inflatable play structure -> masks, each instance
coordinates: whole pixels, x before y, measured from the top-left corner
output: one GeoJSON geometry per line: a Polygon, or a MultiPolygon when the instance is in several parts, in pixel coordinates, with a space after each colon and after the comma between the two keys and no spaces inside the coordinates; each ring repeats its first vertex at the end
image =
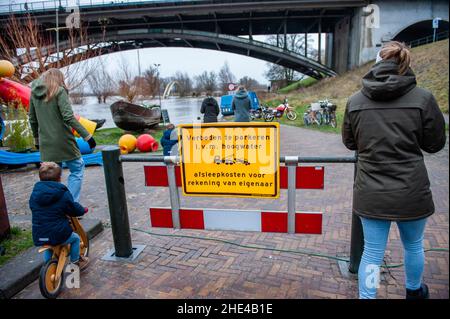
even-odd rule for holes
{"type": "MultiPolygon", "coordinates": [[[[31,88],[20,83],[4,78],[7,77],[11,77],[15,71],[14,67],[11,62],[4,60],[0,60],[0,103],[1,101],[12,104],[16,108],[20,103],[28,112],[31,93],[31,88]]],[[[14,153],[0,150],[0,164],[11,165],[17,165],[33,163],[40,163],[40,152],[22,153],[14,153]]],[[[101,153],[93,153],[94,150],[90,148],[88,143],[81,138],[75,130],[72,131],[76,137],[76,141],[86,165],[102,165],[102,160],[101,153]]],[[[97,123],[89,120],[78,115],[75,115],[77,119],[86,129],[89,133],[93,135],[97,127],[97,123]]],[[[3,138],[6,126],[0,115],[0,140],[4,139],[3,138]]]]}

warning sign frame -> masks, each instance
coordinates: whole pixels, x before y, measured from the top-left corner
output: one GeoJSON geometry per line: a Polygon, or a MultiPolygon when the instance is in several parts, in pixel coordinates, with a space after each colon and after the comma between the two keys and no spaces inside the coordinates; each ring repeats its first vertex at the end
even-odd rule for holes
{"type": "MultiPolygon", "coordinates": [[[[180,160],[182,191],[184,196],[196,196],[223,197],[266,198],[277,199],[280,195],[280,161],[279,157],[280,151],[280,136],[279,123],[265,123],[267,122],[249,123],[238,122],[234,123],[218,123],[186,124],[181,124],[177,126],[178,134],[180,160]],[[273,154],[270,155],[274,164],[273,179],[271,179],[275,186],[274,185],[273,193],[259,193],[252,191],[253,188],[246,187],[251,191],[246,190],[246,191],[221,192],[193,191],[187,189],[187,180],[186,173],[187,169],[185,161],[185,155],[183,149],[183,129],[196,129],[194,128],[203,129],[217,128],[223,130],[229,128],[245,129],[252,128],[269,128],[275,130],[274,141],[273,154]]],[[[218,163],[202,163],[202,165],[215,165],[218,163]]],[[[224,131],[222,131],[222,136],[224,136],[224,131]]],[[[239,173],[239,169],[234,172],[239,173]]]]}

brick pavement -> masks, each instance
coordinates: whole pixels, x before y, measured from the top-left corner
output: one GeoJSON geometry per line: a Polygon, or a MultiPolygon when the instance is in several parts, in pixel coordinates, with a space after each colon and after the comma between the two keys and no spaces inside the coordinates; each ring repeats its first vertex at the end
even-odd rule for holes
{"type": "MultiPolygon", "coordinates": [[[[335,261],[326,259],[266,250],[253,250],[206,240],[155,236],[133,231],[133,244],[147,244],[146,249],[135,262],[128,264],[108,262],[99,259],[113,246],[111,233],[109,229],[92,241],[92,263],[82,276],[82,289],[62,292],[61,298],[357,298],[357,281],[343,278],[335,261]]],[[[149,227],[148,207],[153,206],[169,206],[168,188],[144,188],[143,164],[127,162],[124,167],[130,222],[130,226],[163,234],[179,234],[230,240],[241,244],[254,245],[283,249],[315,251],[335,256],[348,256],[351,214],[351,202],[353,171],[352,164],[325,164],[325,190],[297,190],[297,210],[324,211],[323,235],[292,235],[286,234],[158,229],[149,227]]],[[[448,247],[449,226],[448,221],[448,143],[444,151],[433,155],[425,155],[437,212],[430,218],[425,237],[425,247],[448,247]]],[[[286,126],[281,127],[281,154],[309,156],[350,155],[340,141],[339,135],[286,126]]],[[[7,203],[10,215],[29,215],[27,199],[37,177],[36,170],[17,173],[7,173],[2,175],[7,203]]],[[[284,190],[279,200],[204,198],[182,198],[181,204],[185,207],[196,207],[287,210],[286,194],[284,190]]],[[[91,208],[90,216],[108,221],[107,201],[102,167],[87,168],[81,202],[91,208]]],[[[430,287],[432,298],[449,298],[449,274],[448,253],[430,252],[426,256],[426,263],[424,277],[430,287]]],[[[378,298],[404,298],[403,268],[396,268],[384,274],[378,298]]],[[[397,227],[392,226],[385,259],[387,263],[398,263],[403,259],[397,227]]],[[[36,281],[19,294],[16,298],[40,298],[39,290],[36,281]]]]}

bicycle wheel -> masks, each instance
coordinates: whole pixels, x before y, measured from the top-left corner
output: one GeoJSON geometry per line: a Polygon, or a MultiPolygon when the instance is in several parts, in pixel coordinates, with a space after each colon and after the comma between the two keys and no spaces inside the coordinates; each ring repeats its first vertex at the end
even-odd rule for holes
{"type": "Polygon", "coordinates": [[[270,122],[273,121],[274,117],[274,114],[270,113],[266,113],[264,117],[264,119],[266,122],[270,122]]]}
{"type": "Polygon", "coordinates": [[[320,126],[323,122],[323,118],[322,114],[318,112],[317,114],[316,112],[316,118],[315,120],[316,124],[320,126]]]}
{"type": "Polygon", "coordinates": [[[334,113],[331,117],[330,123],[333,128],[336,128],[337,126],[337,122],[335,114],[334,113]]]}
{"type": "Polygon", "coordinates": [[[55,282],[54,277],[55,279],[58,261],[58,260],[54,259],[50,259],[41,269],[39,279],[39,287],[42,295],[46,298],[51,299],[55,299],[60,293],[63,286],[64,270],[61,274],[59,280],[55,282]]]}
{"type": "Polygon", "coordinates": [[[308,115],[304,115],[303,119],[305,126],[309,126],[310,124],[310,120],[308,115]]]}
{"type": "Polygon", "coordinates": [[[297,116],[297,113],[295,111],[291,110],[290,110],[286,113],[286,117],[290,120],[292,121],[296,120],[297,116]]]}
{"type": "Polygon", "coordinates": [[[330,116],[328,112],[324,112],[323,115],[323,123],[328,124],[326,125],[330,124],[330,116]]]}

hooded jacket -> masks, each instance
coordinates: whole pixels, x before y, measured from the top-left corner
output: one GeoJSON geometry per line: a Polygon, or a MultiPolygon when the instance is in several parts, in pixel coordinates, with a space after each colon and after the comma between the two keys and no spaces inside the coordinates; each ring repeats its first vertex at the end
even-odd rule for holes
{"type": "Polygon", "coordinates": [[[239,90],[235,95],[232,102],[232,109],[234,110],[235,116],[234,121],[237,122],[249,122],[250,120],[250,116],[249,112],[251,108],[251,104],[250,99],[248,96],[247,91],[243,90],[239,90]]]}
{"type": "Polygon", "coordinates": [[[46,244],[53,245],[57,245],[63,243],[69,238],[73,231],[66,216],[81,216],[86,212],[81,205],[74,201],[72,196],[66,186],[61,183],[49,181],[41,181],[36,183],[33,190],[29,201],[29,205],[32,212],[32,235],[35,246],[41,246],[46,244]]]}
{"type": "Polygon", "coordinates": [[[170,129],[172,130],[165,130],[163,133],[163,135],[160,140],[161,144],[163,147],[163,155],[166,156],[174,155],[175,154],[171,154],[172,148],[174,145],[178,143],[178,140],[176,139],[171,139],[173,138],[172,133],[175,129],[170,129]]]}
{"type": "Polygon", "coordinates": [[[204,116],[204,123],[217,122],[217,117],[220,113],[220,109],[218,104],[215,98],[211,97],[208,97],[204,99],[202,103],[200,112],[205,115],[204,116]]]}
{"type": "Polygon", "coordinates": [[[47,89],[44,83],[39,79],[32,82],[29,112],[29,120],[35,141],[39,146],[41,161],[50,161],[59,163],[80,158],[81,154],[78,148],[76,141],[72,132],[72,128],[76,130],[83,139],[88,140],[91,136],[75,117],[72,110],[66,90],[62,87],[60,87],[54,97],[49,101],[45,101],[47,89]]]}
{"type": "Polygon", "coordinates": [[[357,171],[353,196],[353,210],[355,214],[369,218],[397,221],[406,221],[424,218],[434,213],[434,206],[427,171],[423,159],[422,150],[431,153],[439,152],[445,145],[446,139],[444,119],[435,99],[429,91],[417,87],[415,75],[410,68],[404,75],[398,75],[398,64],[392,60],[384,60],[375,64],[363,78],[361,90],[349,98],[345,112],[342,130],[342,139],[347,148],[358,151],[357,171]]]}

